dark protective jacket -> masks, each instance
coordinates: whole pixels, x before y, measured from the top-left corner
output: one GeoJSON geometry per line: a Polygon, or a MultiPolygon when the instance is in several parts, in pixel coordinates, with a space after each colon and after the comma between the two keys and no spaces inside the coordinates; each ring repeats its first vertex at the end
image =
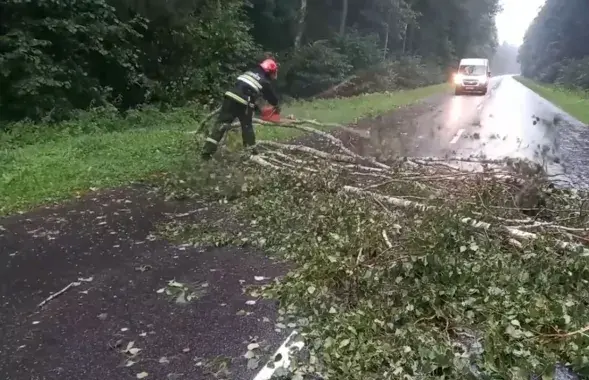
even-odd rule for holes
{"type": "Polygon", "coordinates": [[[258,66],[238,76],[234,89],[225,93],[225,96],[229,97],[240,103],[254,107],[257,99],[261,96],[269,102],[273,106],[278,106],[278,98],[272,86],[272,78],[260,67],[258,66]]]}

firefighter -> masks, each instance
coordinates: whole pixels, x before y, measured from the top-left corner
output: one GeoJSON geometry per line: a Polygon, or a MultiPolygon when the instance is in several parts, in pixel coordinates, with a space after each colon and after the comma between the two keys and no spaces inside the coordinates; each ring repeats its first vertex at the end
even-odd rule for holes
{"type": "Polygon", "coordinates": [[[218,118],[218,123],[209,134],[204,145],[202,153],[202,157],[206,160],[210,159],[215,152],[219,143],[224,135],[229,129],[233,121],[237,118],[241,126],[243,143],[244,147],[251,149],[252,154],[256,154],[255,145],[255,136],[252,119],[254,110],[257,110],[256,100],[261,95],[272,105],[278,114],[280,110],[277,96],[272,87],[271,82],[277,78],[278,68],[277,64],[274,59],[268,58],[263,61],[256,67],[251,70],[244,73],[238,77],[234,88],[230,91],[225,92],[224,99],[218,118]]]}

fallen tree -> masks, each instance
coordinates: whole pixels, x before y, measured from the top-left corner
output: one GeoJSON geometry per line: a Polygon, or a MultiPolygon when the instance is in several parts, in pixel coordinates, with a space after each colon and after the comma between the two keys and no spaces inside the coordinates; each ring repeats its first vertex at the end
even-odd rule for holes
{"type": "Polygon", "coordinates": [[[290,121],[278,125],[310,132],[328,144],[320,148],[301,143],[259,142],[261,153],[238,165],[207,166],[208,172],[191,173],[167,185],[169,192],[230,203],[229,219],[241,227],[227,230],[228,220],[190,224],[176,222],[161,229],[166,236],[197,244],[236,244],[257,246],[298,265],[289,275],[255,293],[280,300],[282,309],[279,325],[295,327],[303,333],[308,349],[290,368],[296,376],[310,375],[333,379],[457,379],[474,378],[497,379],[529,379],[531,375],[549,376],[557,363],[570,365],[583,376],[588,374],[589,343],[587,309],[589,305],[589,267],[587,193],[555,187],[538,165],[520,160],[490,160],[482,158],[421,158],[401,157],[383,162],[355,153],[334,136],[309,126],[310,122],[290,121]]]}

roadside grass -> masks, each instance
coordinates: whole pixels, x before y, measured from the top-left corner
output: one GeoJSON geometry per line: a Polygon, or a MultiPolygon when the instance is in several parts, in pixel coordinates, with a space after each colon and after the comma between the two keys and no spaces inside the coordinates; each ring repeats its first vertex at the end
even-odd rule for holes
{"type": "MultiPolygon", "coordinates": [[[[0,216],[25,211],[36,206],[66,199],[101,188],[113,187],[145,178],[150,175],[173,170],[185,156],[186,149],[201,145],[199,139],[187,132],[195,129],[202,114],[201,110],[190,107],[163,112],[151,107],[138,111],[134,111],[125,117],[118,116],[110,110],[99,110],[81,114],[78,119],[57,125],[14,125],[11,132],[0,133],[0,216]]],[[[296,102],[284,108],[283,114],[293,114],[298,118],[315,119],[327,122],[348,123],[357,118],[368,117],[394,109],[448,89],[446,83],[412,90],[364,95],[350,98],[296,102]]],[[[299,136],[300,132],[291,129],[271,127],[259,127],[256,134],[259,139],[284,140],[299,136]]]]}
{"type": "Polygon", "coordinates": [[[516,76],[515,79],[538,94],[556,105],[582,122],[589,124],[589,93],[581,91],[562,88],[554,85],[544,84],[540,84],[532,80],[520,76],[516,76]]]}

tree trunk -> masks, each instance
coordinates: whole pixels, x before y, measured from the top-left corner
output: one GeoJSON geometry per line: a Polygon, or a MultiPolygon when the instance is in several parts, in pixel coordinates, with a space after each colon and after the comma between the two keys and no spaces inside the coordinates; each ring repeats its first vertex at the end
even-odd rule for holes
{"type": "Polygon", "coordinates": [[[345,31],[347,19],[349,0],[342,0],[342,12],[340,22],[339,34],[342,36],[345,34],[345,31]]]}
{"type": "Polygon", "coordinates": [[[403,40],[402,53],[405,54],[407,45],[407,40],[408,24],[405,24],[405,26],[403,36],[403,40]]]}
{"type": "Polygon", "coordinates": [[[300,0],[300,6],[298,18],[298,22],[297,29],[294,42],[294,50],[298,50],[301,44],[304,31],[307,11],[307,0],[300,0]]]}
{"type": "Polygon", "coordinates": [[[383,61],[386,60],[388,53],[389,36],[390,32],[390,27],[388,22],[386,23],[385,32],[385,38],[383,52],[383,61]]]}

